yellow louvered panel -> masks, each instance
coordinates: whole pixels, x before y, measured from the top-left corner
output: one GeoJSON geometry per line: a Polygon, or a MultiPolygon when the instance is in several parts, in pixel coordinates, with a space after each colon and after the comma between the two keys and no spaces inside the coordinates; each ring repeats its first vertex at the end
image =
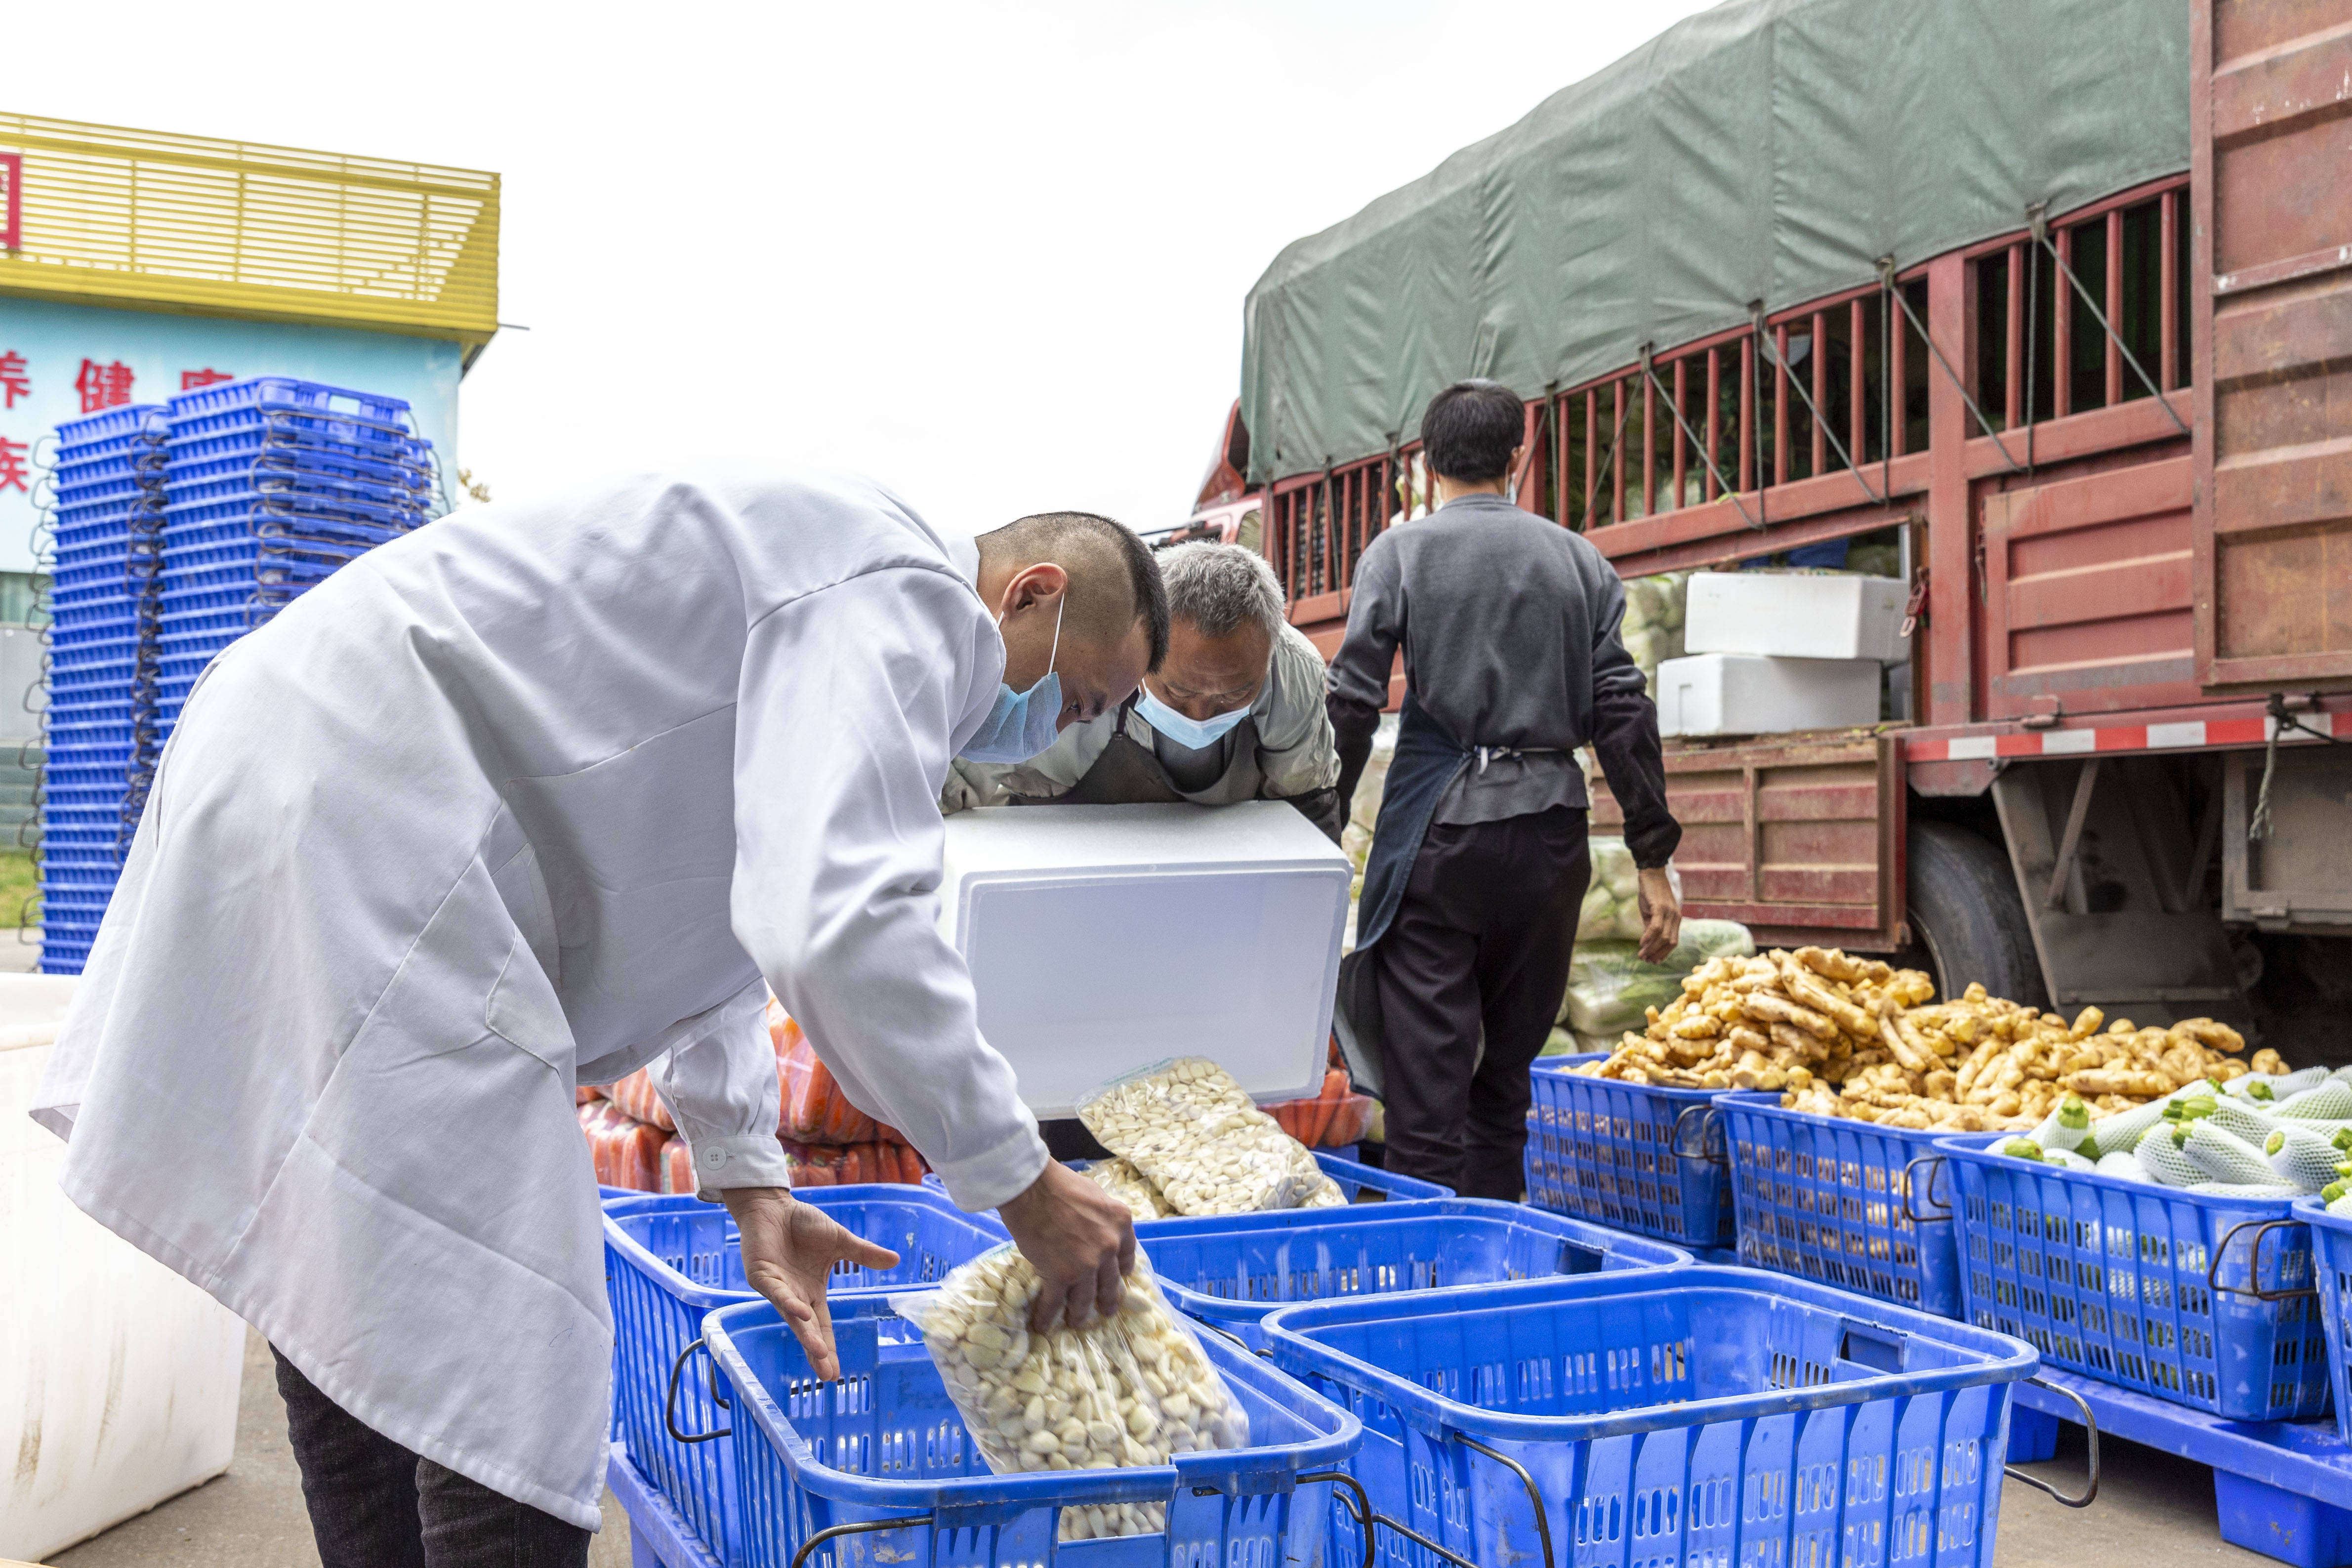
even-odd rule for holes
{"type": "Polygon", "coordinates": [[[22,154],[20,247],[0,254],[0,294],[373,329],[484,343],[496,329],[499,181],[496,174],[0,114],[0,153],[22,154]]]}

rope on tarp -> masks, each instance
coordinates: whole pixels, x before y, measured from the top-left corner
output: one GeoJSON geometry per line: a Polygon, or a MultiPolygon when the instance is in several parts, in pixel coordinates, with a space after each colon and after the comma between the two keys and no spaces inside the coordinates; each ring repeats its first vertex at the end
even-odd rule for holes
{"type": "MultiPolygon", "coordinates": [[[[1653,343],[1644,343],[1640,352],[1640,366],[1649,384],[1669,406],[1680,429],[1694,449],[1698,451],[1709,472],[1716,479],[1727,498],[1730,499],[1751,531],[1762,531],[1763,524],[1748,513],[1737,490],[1716,462],[1713,455],[1685,416],[1676,401],[1659,380],[1654,370],[1653,343]]],[[[1677,510],[1685,503],[1679,494],[1675,499],[1677,510]]]]}
{"type": "Polygon", "coordinates": [[[2001,440],[1999,433],[1952,367],[1895,282],[1895,262],[1891,256],[1880,258],[1878,265],[1884,289],[1900,306],[1906,319],[1928,347],[1936,362],[1962,399],[1980,428],[1991,437],[2012,473],[2023,471],[2001,440]]]}
{"type": "MultiPolygon", "coordinates": [[[[1769,352],[1776,368],[1788,372],[1786,383],[1797,391],[1812,418],[1816,428],[1822,431],[1870,500],[1876,504],[1886,505],[1886,498],[1872,489],[1863,469],[1854,460],[1831,425],[1823,419],[1799,375],[1780,358],[1776,344],[1769,338],[1760,311],[1754,321],[1760,356],[1769,352]]],[[[1824,351],[1822,343],[1811,342],[1809,349],[1809,354],[1819,355],[1824,351]]]]}
{"type": "Polygon", "coordinates": [[[2039,205],[2028,210],[2033,238],[2049,253],[2060,274],[2066,279],[2097,322],[2109,342],[2113,342],[2137,376],[2184,437],[2192,433],[2178,414],[2054,245],[2048,233],[2046,205],[2039,205]]]}

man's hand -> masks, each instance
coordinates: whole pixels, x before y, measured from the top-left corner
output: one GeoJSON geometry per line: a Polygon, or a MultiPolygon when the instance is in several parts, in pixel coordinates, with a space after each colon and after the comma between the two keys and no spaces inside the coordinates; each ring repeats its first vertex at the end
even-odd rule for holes
{"type": "Polygon", "coordinates": [[[898,1263],[898,1254],[854,1235],[817,1207],[796,1201],[784,1187],[727,1188],[719,1194],[739,1228],[745,1275],[750,1286],[773,1304],[799,1340],[817,1377],[829,1381],[841,1374],[825,1294],[828,1279],[836,1264],[845,1261],[870,1268],[888,1268],[898,1263]]]}
{"type": "Polygon", "coordinates": [[[1043,1285],[1031,1311],[1031,1330],[1045,1332],[1059,1316],[1071,1328],[1084,1327],[1097,1310],[1106,1317],[1117,1311],[1123,1298],[1122,1278],[1132,1270],[1137,1248],[1131,1211],[1101,1187],[1056,1161],[1049,1161],[1036,1181],[1020,1195],[1000,1206],[998,1214],[1022,1252],[1039,1274],[1043,1285]]]}
{"type": "Polygon", "coordinates": [[[1653,963],[1664,963],[1677,944],[1682,919],[1680,906],[1664,868],[1638,870],[1638,905],[1644,925],[1638,953],[1642,960],[1653,963]]]}

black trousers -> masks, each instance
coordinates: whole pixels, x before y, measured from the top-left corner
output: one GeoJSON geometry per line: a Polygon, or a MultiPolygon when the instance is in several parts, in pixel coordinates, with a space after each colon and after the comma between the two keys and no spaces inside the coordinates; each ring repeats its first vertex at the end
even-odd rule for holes
{"type": "Polygon", "coordinates": [[[1515,1200],[1522,1194],[1525,1119],[1531,1099],[1528,1070],[1554,1024],[1565,986],[1578,915],[1590,879],[1586,811],[1557,806],[1542,813],[1469,826],[1430,826],[1396,913],[1374,952],[1385,1042],[1386,1166],[1391,1172],[1444,1183],[1467,1196],[1515,1200]]]}
{"type": "Polygon", "coordinates": [[[273,1347],[278,1387],[287,1407],[289,1437],[302,1477],[304,1495],[323,1568],[585,1568],[591,1532],[459,1475],[381,1436],[335,1405],[273,1347]]]}

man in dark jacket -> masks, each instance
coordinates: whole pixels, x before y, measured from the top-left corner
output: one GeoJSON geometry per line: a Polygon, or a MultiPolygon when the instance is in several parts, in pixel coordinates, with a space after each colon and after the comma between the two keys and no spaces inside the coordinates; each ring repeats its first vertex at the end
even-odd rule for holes
{"type": "Polygon", "coordinates": [[[1571,752],[1591,744],[1626,816],[1626,837],[1639,872],[1645,959],[1663,960],[1677,940],[1681,912],[1664,869],[1681,835],[1667,809],[1656,711],[1619,636],[1626,598],[1616,571],[1587,539],[1516,507],[1504,492],[1522,449],[1522,403],[1495,382],[1472,380],[1445,388],[1426,407],[1421,434],[1439,509],[1375,538],[1358,565],[1346,637],[1329,669],[1328,706],[1341,762],[1340,800],[1349,800],[1369,754],[1397,649],[1403,648],[1407,691],[1360,904],[1356,996],[1377,1001],[1390,1169],[1486,1198],[1520,1195],[1529,1068],[1552,1026],[1563,992],[1580,902],[1590,881],[1585,780],[1571,752]]]}

